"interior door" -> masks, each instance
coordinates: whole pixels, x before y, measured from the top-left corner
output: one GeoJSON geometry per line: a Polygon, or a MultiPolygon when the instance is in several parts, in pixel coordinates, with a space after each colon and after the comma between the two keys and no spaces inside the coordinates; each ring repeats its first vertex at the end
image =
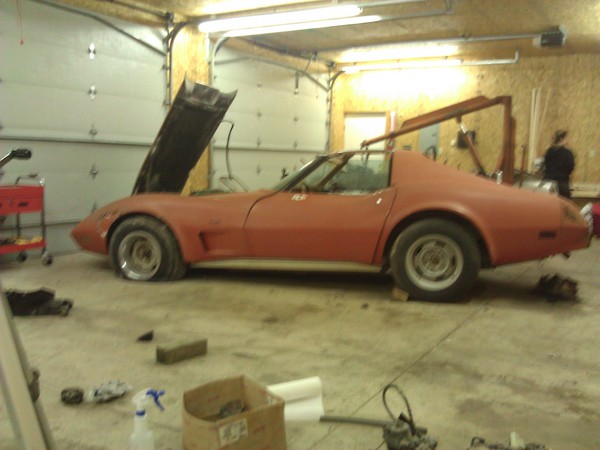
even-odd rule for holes
{"type": "Polygon", "coordinates": [[[387,189],[363,195],[353,195],[318,193],[280,192],[257,202],[251,211],[246,223],[246,233],[254,257],[346,261],[370,264],[385,220],[389,212],[395,193],[394,188],[387,189]]]}

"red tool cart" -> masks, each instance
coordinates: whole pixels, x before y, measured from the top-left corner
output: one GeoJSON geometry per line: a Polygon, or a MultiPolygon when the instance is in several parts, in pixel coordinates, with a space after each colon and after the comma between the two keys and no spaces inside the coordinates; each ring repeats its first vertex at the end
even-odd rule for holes
{"type": "MultiPolygon", "coordinates": [[[[18,177],[14,185],[0,185],[0,255],[16,253],[19,261],[26,261],[28,250],[41,249],[42,255],[42,264],[47,265],[51,264],[53,259],[46,249],[46,232],[44,202],[44,180],[34,175],[24,177],[18,177]],[[42,236],[30,237],[23,234],[23,228],[41,228],[42,236]],[[22,221],[22,215],[31,215],[39,215],[39,220],[32,224],[28,222],[25,226],[22,221]],[[6,222],[11,222],[10,216],[14,216],[14,224],[5,227],[6,222]]],[[[0,168],[13,158],[29,159],[31,152],[27,155],[24,148],[13,151],[0,161],[0,168]]]]}

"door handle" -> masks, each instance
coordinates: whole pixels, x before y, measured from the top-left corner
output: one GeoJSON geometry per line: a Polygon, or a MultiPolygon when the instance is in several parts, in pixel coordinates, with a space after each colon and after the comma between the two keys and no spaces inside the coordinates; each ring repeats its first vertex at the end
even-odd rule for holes
{"type": "Polygon", "coordinates": [[[294,194],[291,199],[293,201],[302,201],[306,199],[308,197],[304,194],[294,194]]]}
{"type": "Polygon", "coordinates": [[[382,199],[381,197],[376,200],[376,205],[380,205],[382,203],[382,199]]]}

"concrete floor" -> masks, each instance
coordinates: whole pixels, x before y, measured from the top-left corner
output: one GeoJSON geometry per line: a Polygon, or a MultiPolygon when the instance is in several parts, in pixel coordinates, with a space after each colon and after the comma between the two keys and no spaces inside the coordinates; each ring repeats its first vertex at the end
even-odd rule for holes
{"type": "MultiPolygon", "coordinates": [[[[391,279],[372,275],[192,271],[182,282],[155,284],[127,282],[115,277],[104,259],[84,253],[56,256],[53,266],[43,267],[38,260],[0,263],[1,281],[5,289],[33,290],[43,286],[55,290],[57,298],[70,298],[76,303],[69,317],[19,317],[14,319],[31,363],[41,370],[42,403],[58,448],[81,449],[125,448],[132,428],[133,407],[129,396],[110,403],[67,406],[59,402],[62,388],[76,386],[87,388],[113,379],[131,383],[135,391],[150,386],[167,390],[164,412],[151,411],[150,420],[158,449],[181,449],[182,392],[207,382],[243,373],[266,385],[313,376],[322,377],[326,414],[387,419],[380,392],[387,383],[396,382],[408,396],[417,424],[428,427],[442,449],[466,449],[474,435],[484,437],[487,441],[508,443],[509,432],[516,431],[528,442],[542,443],[554,449],[600,448],[600,241],[595,240],[590,249],[574,253],[568,261],[559,256],[540,263],[519,264],[482,273],[470,299],[456,304],[390,302],[391,279]],[[194,337],[208,337],[208,355],[167,366],[155,364],[155,345],[194,337]],[[531,291],[542,274],[557,273],[579,280],[580,302],[550,302],[531,291]],[[138,343],[135,338],[152,328],[156,334],[153,343],[138,343]]],[[[375,449],[382,443],[380,428],[351,425],[298,422],[286,424],[288,447],[292,449],[375,449]]],[[[0,449],[15,447],[4,402],[0,402],[0,449]]],[[[404,407],[398,398],[391,395],[391,407],[399,413],[404,407]]]]}

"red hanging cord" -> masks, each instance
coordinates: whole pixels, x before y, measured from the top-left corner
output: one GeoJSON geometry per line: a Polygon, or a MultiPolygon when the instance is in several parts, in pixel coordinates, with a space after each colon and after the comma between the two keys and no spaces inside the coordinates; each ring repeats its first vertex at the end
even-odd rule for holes
{"type": "Polygon", "coordinates": [[[20,45],[23,45],[24,43],[23,30],[22,13],[21,0],[16,0],[17,21],[17,25],[19,26],[20,32],[20,45]]]}

